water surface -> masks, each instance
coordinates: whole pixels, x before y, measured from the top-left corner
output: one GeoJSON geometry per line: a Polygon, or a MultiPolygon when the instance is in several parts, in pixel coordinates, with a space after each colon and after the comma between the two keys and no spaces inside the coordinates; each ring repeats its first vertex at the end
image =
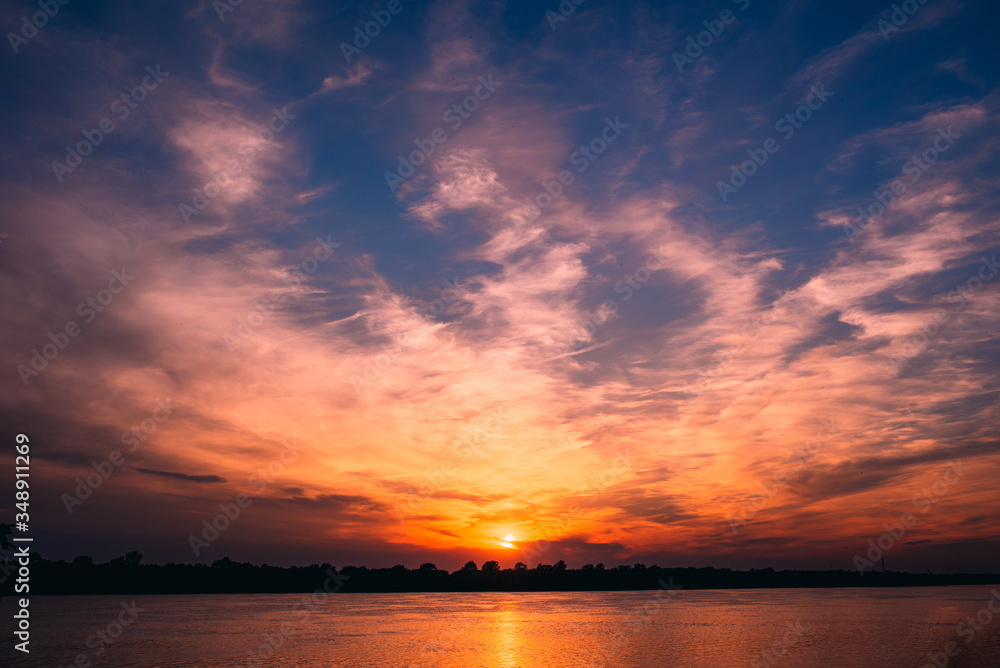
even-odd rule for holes
{"type": "Polygon", "coordinates": [[[944,587],[940,588],[747,590],[606,592],[361,594],[319,595],[304,608],[303,594],[269,595],[138,596],[133,618],[122,609],[133,597],[103,596],[33,597],[31,655],[16,657],[13,666],[71,666],[81,654],[94,668],[142,668],[266,666],[306,668],[525,668],[607,666],[617,668],[763,666],[819,668],[869,666],[922,668],[954,642],[959,650],[947,666],[1000,667],[1000,621],[986,606],[997,587],[944,587]],[[100,654],[99,629],[110,638],[121,631],[100,654]],[[959,623],[979,612],[979,630],[959,623]]]}

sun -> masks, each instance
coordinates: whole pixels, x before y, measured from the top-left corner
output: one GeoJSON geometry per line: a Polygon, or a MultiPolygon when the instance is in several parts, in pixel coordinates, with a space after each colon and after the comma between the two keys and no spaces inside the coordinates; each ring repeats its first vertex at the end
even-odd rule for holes
{"type": "Polygon", "coordinates": [[[500,541],[500,545],[505,548],[511,549],[515,548],[514,541],[516,541],[516,537],[512,534],[508,534],[500,541]]]}

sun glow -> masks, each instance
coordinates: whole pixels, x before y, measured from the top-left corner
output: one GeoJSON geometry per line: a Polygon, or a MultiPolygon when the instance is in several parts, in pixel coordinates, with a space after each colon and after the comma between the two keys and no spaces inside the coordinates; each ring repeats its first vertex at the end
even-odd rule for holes
{"type": "Polygon", "coordinates": [[[502,547],[511,549],[515,548],[514,541],[516,541],[516,536],[509,533],[499,542],[502,547]]]}

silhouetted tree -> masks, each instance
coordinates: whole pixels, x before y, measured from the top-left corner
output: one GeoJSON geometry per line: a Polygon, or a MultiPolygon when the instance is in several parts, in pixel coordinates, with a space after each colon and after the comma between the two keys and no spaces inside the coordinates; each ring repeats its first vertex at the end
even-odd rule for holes
{"type": "Polygon", "coordinates": [[[143,558],[143,555],[137,551],[130,551],[125,555],[124,560],[124,566],[130,568],[139,566],[143,558]]]}
{"type": "MultiPolygon", "coordinates": [[[[473,561],[454,573],[432,567],[410,570],[401,565],[390,568],[345,567],[339,571],[345,576],[341,592],[493,591],[600,591],[657,589],[668,581],[688,589],[726,589],[792,587],[874,587],[959,586],[997,583],[1000,575],[920,575],[890,572],[872,572],[862,575],[854,570],[800,571],[776,571],[771,568],[743,571],[709,568],[610,567],[587,565],[579,570],[543,564],[529,570],[522,561],[512,569],[500,571],[497,562],[489,561],[478,571],[473,561]]],[[[237,562],[225,557],[210,564],[141,564],[138,553],[116,558],[111,563],[93,564],[91,557],[81,556],[71,562],[46,560],[37,552],[30,552],[33,594],[211,594],[234,593],[293,593],[314,591],[330,579],[328,564],[286,568],[237,562]]],[[[16,576],[10,562],[0,565],[0,594],[13,595],[16,576]]]]}
{"type": "Polygon", "coordinates": [[[566,564],[563,560],[559,560],[554,566],[554,569],[560,571],[564,571],[568,568],[566,564]]]}
{"type": "Polygon", "coordinates": [[[437,569],[436,565],[432,563],[429,562],[422,564],[419,568],[420,571],[425,572],[432,571],[436,571],[437,569]]]}

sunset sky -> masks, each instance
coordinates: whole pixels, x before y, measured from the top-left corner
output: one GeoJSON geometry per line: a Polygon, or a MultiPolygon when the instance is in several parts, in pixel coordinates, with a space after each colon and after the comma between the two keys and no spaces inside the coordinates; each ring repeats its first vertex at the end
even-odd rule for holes
{"type": "MultiPolygon", "coordinates": [[[[1000,9],[985,0],[892,3],[737,0],[679,2],[504,2],[382,0],[342,3],[278,0],[123,3],[70,1],[34,32],[24,24],[39,5],[20,0],[3,4],[0,260],[1,416],[6,441],[31,436],[33,546],[48,558],[111,558],[136,548],[152,563],[238,561],[457,568],[468,559],[583,564],[847,569],[906,512],[916,520],[884,555],[892,570],[995,571],[1000,550],[1000,275],[1000,73],[996,37],[1000,9]],[[250,504],[196,555],[190,541],[241,493],[250,504]]],[[[3,501],[0,521],[14,521],[13,502],[3,501]]],[[[12,469],[0,492],[13,499],[12,469]]]]}

